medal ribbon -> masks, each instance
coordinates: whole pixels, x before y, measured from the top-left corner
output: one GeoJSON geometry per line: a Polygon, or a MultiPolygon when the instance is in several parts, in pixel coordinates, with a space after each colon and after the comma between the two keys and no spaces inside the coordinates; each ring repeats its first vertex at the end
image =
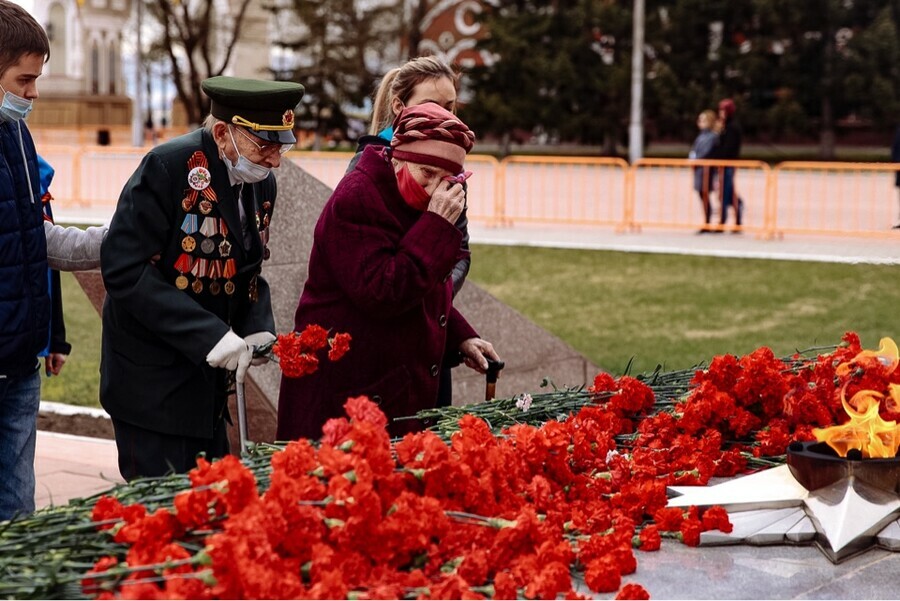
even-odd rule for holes
{"type": "Polygon", "coordinates": [[[208,260],[203,258],[198,258],[192,267],[191,272],[194,276],[198,278],[207,276],[208,272],[208,260]]]}
{"type": "Polygon", "coordinates": [[[209,269],[208,274],[210,279],[214,280],[219,279],[222,275],[222,262],[218,260],[209,260],[209,269]]]}
{"type": "MultiPolygon", "coordinates": [[[[197,167],[202,167],[208,170],[208,161],[204,153],[198,150],[192,155],[188,161],[188,167],[189,171],[197,167]]],[[[212,185],[210,185],[200,191],[203,196],[212,202],[217,202],[217,197],[212,185]]],[[[190,193],[192,200],[196,200],[198,191],[191,188],[190,193]]]]}
{"type": "Polygon", "coordinates": [[[210,238],[218,233],[218,219],[209,217],[205,217],[200,228],[200,233],[204,235],[206,238],[210,238]]]}
{"type": "Polygon", "coordinates": [[[222,274],[224,278],[228,279],[230,280],[236,273],[236,263],[234,259],[227,259],[225,262],[222,274]]]}
{"type": "Polygon", "coordinates": [[[185,253],[182,253],[176,262],[174,266],[177,271],[182,274],[191,271],[193,264],[193,257],[185,253]]]}
{"type": "Polygon", "coordinates": [[[219,228],[222,235],[227,237],[229,230],[227,225],[225,221],[221,220],[219,224],[219,228]]]}
{"type": "Polygon", "coordinates": [[[187,214],[181,226],[182,231],[190,235],[197,231],[197,214],[187,214]]]}

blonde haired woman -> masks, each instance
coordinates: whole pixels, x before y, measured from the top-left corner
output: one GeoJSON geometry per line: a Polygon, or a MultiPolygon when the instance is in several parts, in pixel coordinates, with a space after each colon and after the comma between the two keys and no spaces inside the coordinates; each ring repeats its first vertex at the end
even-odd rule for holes
{"type": "MultiPolygon", "coordinates": [[[[689,159],[714,159],[718,142],[718,134],[713,130],[716,124],[717,114],[711,110],[705,110],[697,117],[697,125],[699,132],[694,142],[689,155],[689,159]]],[[[710,196],[715,187],[716,168],[709,166],[699,166],[694,168],[694,188],[700,198],[704,210],[705,226],[697,233],[718,232],[722,231],[710,227],[712,212],[710,200],[710,196]]]]}

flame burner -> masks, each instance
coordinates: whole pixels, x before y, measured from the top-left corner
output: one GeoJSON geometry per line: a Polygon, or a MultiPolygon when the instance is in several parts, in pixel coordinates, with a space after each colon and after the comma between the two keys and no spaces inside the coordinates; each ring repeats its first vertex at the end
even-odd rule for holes
{"type": "Polygon", "coordinates": [[[816,523],[816,544],[835,564],[873,546],[893,547],[881,541],[889,537],[878,535],[890,525],[896,530],[897,513],[900,508],[900,458],[863,458],[858,451],[849,453],[847,457],[840,457],[826,443],[820,442],[794,443],[788,447],[787,464],[795,480],[810,492],[804,503],[809,517],[816,523]]]}
{"type": "Polygon", "coordinates": [[[894,493],[900,493],[900,458],[863,458],[859,451],[851,450],[846,457],[841,457],[825,442],[794,442],[789,445],[787,452],[787,463],[794,478],[810,492],[833,484],[847,478],[852,478],[875,488],[894,493]]]}

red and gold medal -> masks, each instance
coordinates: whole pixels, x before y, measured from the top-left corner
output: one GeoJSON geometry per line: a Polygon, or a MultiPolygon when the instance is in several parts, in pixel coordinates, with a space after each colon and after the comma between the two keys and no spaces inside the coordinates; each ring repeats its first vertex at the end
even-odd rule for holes
{"type": "Polygon", "coordinates": [[[189,283],[188,279],[184,274],[191,271],[193,264],[193,259],[189,254],[182,253],[179,257],[174,266],[179,273],[175,280],[175,284],[178,289],[183,290],[187,288],[189,283]]]}
{"type": "Polygon", "coordinates": [[[213,203],[217,202],[217,196],[211,184],[211,174],[208,168],[208,161],[203,151],[195,151],[188,161],[188,174],[187,179],[189,187],[182,202],[182,207],[186,212],[192,209],[196,202],[199,194],[203,196],[204,200],[200,202],[200,210],[205,214],[211,212],[213,203]]]}
{"type": "Polygon", "coordinates": [[[209,260],[209,275],[210,279],[209,290],[211,294],[218,295],[221,289],[221,285],[218,280],[222,275],[222,262],[217,260],[209,260]]]}
{"type": "Polygon", "coordinates": [[[232,295],[235,290],[235,286],[231,279],[236,274],[236,264],[234,259],[227,259],[224,265],[222,275],[226,280],[224,286],[224,290],[227,295],[232,295]]]}

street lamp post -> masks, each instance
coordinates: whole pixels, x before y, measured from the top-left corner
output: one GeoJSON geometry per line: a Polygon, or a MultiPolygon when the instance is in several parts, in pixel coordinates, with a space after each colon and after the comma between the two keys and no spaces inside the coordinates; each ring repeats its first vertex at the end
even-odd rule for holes
{"type": "Polygon", "coordinates": [[[144,146],[144,120],[142,119],[143,105],[142,57],[142,8],[143,0],[134,0],[136,15],[136,43],[134,73],[135,75],[135,95],[133,105],[132,136],[134,146],[144,146]]]}
{"type": "Polygon", "coordinates": [[[631,105],[629,129],[629,159],[632,164],[643,156],[642,98],[643,94],[644,68],[644,32],[645,4],[644,0],[634,0],[632,69],[631,74],[631,105]]]}

